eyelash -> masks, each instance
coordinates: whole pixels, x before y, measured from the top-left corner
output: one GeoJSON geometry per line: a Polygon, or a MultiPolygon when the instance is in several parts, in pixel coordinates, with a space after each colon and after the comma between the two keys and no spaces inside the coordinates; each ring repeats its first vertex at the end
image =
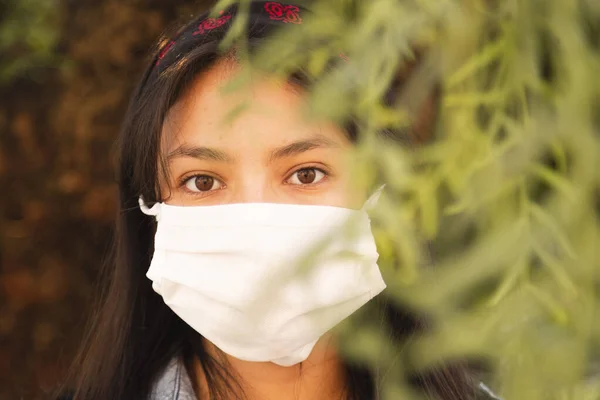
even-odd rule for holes
{"type": "Polygon", "coordinates": [[[299,185],[288,184],[293,186],[298,186],[306,188],[307,187],[317,186],[325,181],[329,178],[331,174],[323,168],[315,165],[306,165],[299,168],[295,169],[290,173],[286,176],[284,183],[289,184],[286,182],[295,174],[301,171],[306,170],[313,170],[321,172],[324,176],[319,182],[299,185]]]}
{"type": "MultiPolygon", "coordinates": [[[[206,196],[210,193],[221,189],[214,190],[210,191],[206,191],[202,192],[202,191],[195,192],[190,190],[186,188],[186,185],[189,180],[193,178],[204,177],[209,177],[213,179],[222,182],[224,181],[221,178],[207,173],[203,173],[199,174],[195,174],[187,175],[183,177],[179,180],[178,185],[177,185],[179,189],[183,189],[189,195],[201,197],[206,196]]],[[[224,184],[222,185],[225,187],[227,186],[224,184]]]]}
{"type": "MultiPolygon", "coordinates": [[[[321,172],[324,176],[319,182],[315,183],[299,185],[291,185],[293,186],[310,187],[314,185],[318,185],[329,178],[331,175],[328,171],[321,167],[313,165],[307,165],[296,169],[289,173],[285,179],[284,182],[288,181],[293,175],[303,170],[312,169],[321,172]]],[[[197,174],[187,175],[181,178],[178,183],[178,188],[183,188],[187,193],[196,196],[205,196],[212,191],[199,192],[195,192],[185,189],[186,184],[190,179],[200,177],[206,176],[222,182],[222,179],[217,177],[210,174],[202,173],[204,174],[197,174]]],[[[223,183],[224,187],[227,186],[223,183]]]]}

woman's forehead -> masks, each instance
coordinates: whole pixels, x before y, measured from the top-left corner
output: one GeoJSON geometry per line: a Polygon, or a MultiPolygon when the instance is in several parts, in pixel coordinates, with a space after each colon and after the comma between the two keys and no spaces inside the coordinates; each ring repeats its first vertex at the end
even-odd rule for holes
{"type": "Polygon", "coordinates": [[[345,134],[333,124],[325,121],[312,121],[307,118],[304,109],[304,99],[302,93],[286,82],[254,74],[240,89],[233,91],[222,90],[233,80],[239,78],[240,68],[228,61],[221,61],[200,75],[168,113],[163,126],[162,151],[167,154],[183,144],[210,146],[233,146],[238,147],[249,144],[255,149],[259,143],[276,145],[291,140],[297,140],[317,134],[341,142],[347,142],[345,134]]]}

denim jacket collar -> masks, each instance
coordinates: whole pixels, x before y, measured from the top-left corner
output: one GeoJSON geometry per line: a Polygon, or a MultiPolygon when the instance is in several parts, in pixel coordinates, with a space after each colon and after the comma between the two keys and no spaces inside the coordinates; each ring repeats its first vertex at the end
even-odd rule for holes
{"type": "Polygon", "coordinates": [[[154,386],[150,396],[150,400],[197,400],[193,390],[190,379],[184,366],[180,359],[176,358],[172,360],[159,377],[154,386]]]}

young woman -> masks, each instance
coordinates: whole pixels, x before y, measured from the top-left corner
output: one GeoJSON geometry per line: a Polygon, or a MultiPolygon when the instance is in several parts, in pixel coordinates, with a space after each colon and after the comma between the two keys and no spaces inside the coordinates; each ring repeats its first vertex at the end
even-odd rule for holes
{"type": "MultiPolygon", "coordinates": [[[[386,301],[383,281],[376,264],[377,254],[363,206],[367,193],[355,193],[348,158],[357,134],[350,124],[343,128],[327,121],[309,122],[302,117],[303,88],[309,83],[297,73],[285,82],[257,73],[246,90],[226,95],[221,89],[241,72],[236,49],[221,54],[218,47],[236,16],[235,6],[212,18],[206,13],[190,23],[156,53],[133,96],[120,137],[118,173],[120,200],[114,254],[103,299],[75,369],[74,400],[189,399],[359,399],[378,399],[380,384],[373,371],[366,366],[345,361],[330,329],[366,304],[377,308],[392,339],[399,341],[416,332],[421,324],[386,301]],[[301,278],[284,270],[341,221],[354,216],[359,220],[359,237],[350,242],[334,237],[322,256],[316,257],[308,277],[301,278]],[[249,99],[250,103],[233,119],[226,119],[233,106],[249,99]],[[256,307],[255,296],[264,307],[256,307]]],[[[291,29],[308,17],[308,11],[296,5],[258,1],[251,3],[248,37],[250,52],[278,29],[291,29]]],[[[410,378],[412,385],[434,399],[474,399],[475,389],[461,364],[447,366],[410,378]]]]}

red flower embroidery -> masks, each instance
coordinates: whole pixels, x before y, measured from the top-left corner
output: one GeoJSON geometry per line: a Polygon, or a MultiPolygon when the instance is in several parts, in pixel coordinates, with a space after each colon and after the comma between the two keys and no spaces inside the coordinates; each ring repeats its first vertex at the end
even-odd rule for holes
{"type": "Polygon", "coordinates": [[[158,65],[160,61],[164,58],[169,51],[175,44],[175,42],[174,41],[170,41],[167,45],[164,46],[159,55],[156,64],[158,65]]]}
{"type": "Polygon", "coordinates": [[[229,20],[231,19],[231,15],[224,15],[218,18],[208,18],[201,22],[195,32],[193,32],[193,36],[200,35],[198,34],[203,34],[207,31],[217,28],[225,24],[229,20]]]}
{"type": "Polygon", "coordinates": [[[286,23],[302,24],[302,19],[299,14],[300,10],[297,6],[289,5],[283,5],[279,3],[275,2],[268,2],[264,5],[266,12],[270,14],[270,19],[282,21],[286,23]]]}

